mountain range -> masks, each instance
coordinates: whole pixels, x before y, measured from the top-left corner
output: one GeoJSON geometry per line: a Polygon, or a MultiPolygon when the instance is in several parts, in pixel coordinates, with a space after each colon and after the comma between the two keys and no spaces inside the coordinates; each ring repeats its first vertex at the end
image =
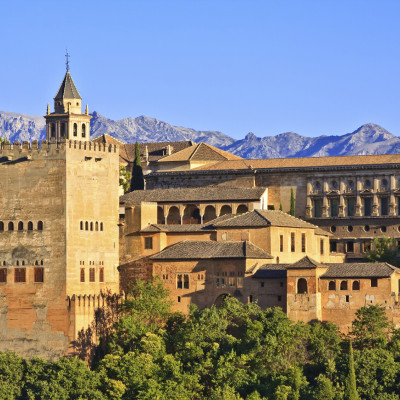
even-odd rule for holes
{"type": "MultiPolygon", "coordinates": [[[[197,131],[193,129],[174,126],[156,119],[143,116],[135,118],[127,118],[115,121],[93,112],[91,122],[91,139],[106,133],[124,142],[187,141],[204,142],[245,158],[316,157],[323,156],[385,154],[400,153],[400,138],[390,133],[380,126],[372,123],[365,124],[354,131],[343,135],[331,136],[323,135],[316,137],[306,137],[293,132],[282,133],[274,136],[258,137],[252,133],[248,133],[243,139],[237,140],[221,132],[215,131],[197,131]]],[[[45,140],[45,121],[43,117],[26,115],[17,113],[0,111],[0,137],[8,138],[11,142],[18,141],[45,140]]]]}

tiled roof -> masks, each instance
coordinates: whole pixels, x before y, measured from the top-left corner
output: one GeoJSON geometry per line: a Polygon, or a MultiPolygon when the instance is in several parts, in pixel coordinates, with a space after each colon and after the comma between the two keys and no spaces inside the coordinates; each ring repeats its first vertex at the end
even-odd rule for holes
{"type": "Polygon", "coordinates": [[[374,277],[379,278],[390,277],[395,271],[400,273],[399,269],[387,263],[344,263],[336,264],[330,263],[325,265],[330,266],[327,272],[320,277],[323,278],[372,278],[374,277]]]}
{"type": "MultiPolygon", "coordinates": [[[[170,150],[173,154],[194,145],[192,141],[180,141],[176,142],[159,142],[139,143],[139,147],[141,158],[143,163],[147,146],[148,162],[154,162],[165,156],[166,147],[170,145],[170,150]]],[[[119,146],[120,156],[120,163],[134,163],[135,153],[135,143],[124,143],[107,134],[103,134],[92,141],[95,142],[109,144],[116,144],[119,146]]]]}
{"type": "Polygon", "coordinates": [[[68,99],[81,99],[81,97],[75,85],[69,72],[66,72],[66,73],[57,94],[54,99],[56,100],[60,100],[65,98],[68,99]]]}
{"type": "Polygon", "coordinates": [[[312,259],[307,256],[294,263],[287,266],[287,269],[313,269],[321,267],[322,268],[328,268],[327,264],[323,264],[319,263],[312,259]]]}
{"type": "Polygon", "coordinates": [[[298,168],[336,166],[351,166],[385,164],[400,164],[400,154],[388,154],[386,155],[369,155],[347,156],[323,157],[288,158],[274,159],[245,159],[234,161],[223,161],[209,165],[201,166],[191,171],[204,170],[246,170],[251,169],[298,168]]]}
{"type": "Polygon", "coordinates": [[[183,150],[179,151],[175,153],[164,157],[159,160],[160,163],[167,162],[173,162],[196,161],[214,161],[235,160],[239,160],[242,158],[225,151],[219,149],[213,146],[201,142],[183,150]]]}
{"type": "Polygon", "coordinates": [[[238,215],[232,217],[232,218],[213,224],[217,228],[240,227],[252,227],[275,226],[286,227],[316,229],[316,226],[285,213],[281,211],[273,210],[254,210],[238,215]]]}
{"type": "Polygon", "coordinates": [[[255,188],[236,188],[214,187],[204,187],[200,188],[184,188],[162,189],[135,191],[130,192],[120,197],[120,202],[128,204],[140,204],[140,202],[167,202],[171,203],[176,202],[201,202],[214,201],[218,202],[227,201],[258,201],[266,190],[266,188],[259,187],[255,188]]]}
{"type": "Polygon", "coordinates": [[[325,236],[333,237],[334,235],[331,233],[325,230],[318,227],[315,232],[315,234],[325,236]]]}
{"type": "Polygon", "coordinates": [[[288,264],[266,264],[262,266],[261,266],[252,277],[257,279],[282,278],[286,278],[287,274],[287,271],[286,271],[288,264]]]}
{"type": "Polygon", "coordinates": [[[247,258],[254,259],[271,259],[273,257],[260,248],[247,241],[235,242],[197,241],[183,241],[168,247],[157,254],[150,257],[151,259],[158,260],[166,259],[185,260],[210,259],[224,259],[228,258],[239,259],[243,259],[247,258]]]}
{"type": "Polygon", "coordinates": [[[141,232],[147,233],[164,232],[172,232],[170,233],[179,232],[200,232],[210,230],[208,229],[209,225],[199,224],[182,224],[184,225],[176,224],[168,224],[170,225],[162,224],[151,224],[142,229],[141,232]]]}

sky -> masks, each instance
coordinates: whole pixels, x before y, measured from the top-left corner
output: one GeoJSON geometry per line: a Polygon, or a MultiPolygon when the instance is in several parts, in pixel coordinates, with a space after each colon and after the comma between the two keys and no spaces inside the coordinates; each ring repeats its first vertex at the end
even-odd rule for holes
{"type": "Polygon", "coordinates": [[[364,123],[372,122],[380,125],[393,134],[400,135],[400,66],[400,2],[385,0],[295,0],[185,0],[43,1],[0,0],[1,17],[0,30],[0,110],[35,115],[44,115],[49,102],[51,106],[65,72],[65,53],[67,47],[70,54],[70,72],[81,95],[90,112],[95,111],[114,120],[145,115],[179,126],[201,130],[218,130],[239,140],[249,132],[261,137],[292,131],[306,136],[339,135],[354,131],[364,123]]]}

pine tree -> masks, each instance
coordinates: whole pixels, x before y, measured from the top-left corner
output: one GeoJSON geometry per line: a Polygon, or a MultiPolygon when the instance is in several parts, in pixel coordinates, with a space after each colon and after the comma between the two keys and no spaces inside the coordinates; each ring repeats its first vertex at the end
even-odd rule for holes
{"type": "Polygon", "coordinates": [[[279,210],[282,211],[283,211],[282,203],[280,203],[279,210]]]}
{"type": "Polygon", "coordinates": [[[291,192],[290,205],[290,215],[295,216],[295,201],[293,188],[291,188],[291,192]]]}
{"type": "Polygon", "coordinates": [[[138,142],[137,141],[135,144],[135,157],[134,164],[132,170],[131,188],[130,186],[131,191],[136,190],[143,190],[144,188],[144,181],[142,168],[141,164],[141,160],[139,146],[138,142]]]}
{"type": "Polygon", "coordinates": [[[349,345],[349,361],[348,365],[349,369],[348,375],[346,379],[344,397],[345,400],[359,400],[359,398],[356,386],[356,380],[354,364],[354,359],[353,352],[352,343],[350,340],[349,345]]]}

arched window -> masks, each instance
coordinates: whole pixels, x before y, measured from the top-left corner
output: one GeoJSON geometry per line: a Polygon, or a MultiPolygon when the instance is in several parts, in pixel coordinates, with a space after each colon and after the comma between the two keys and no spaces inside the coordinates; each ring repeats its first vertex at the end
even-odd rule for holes
{"type": "Polygon", "coordinates": [[[100,222],[100,231],[103,231],[103,222],[100,222]]]}
{"type": "Polygon", "coordinates": [[[93,222],[90,222],[90,231],[93,231],[93,222]]]}
{"type": "Polygon", "coordinates": [[[32,231],[33,229],[33,223],[34,222],[30,221],[28,223],[28,231],[32,231]]]}
{"type": "Polygon", "coordinates": [[[18,231],[23,231],[23,223],[21,220],[18,224],[18,231]]]}
{"type": "Polygon", "coordinates": [[[348,290],[348,282],[346,281],[342,281],[340,285],[340,290],[348,290]]]}
{"type": "Polygon", "coordinates": [[[226,205],[222,206],[222,207],[220,211],[220,216],[226,215],[228,214],[232,214],[232,210],[230,206],[229,205],[226,205]]]}
{"type": "Polygon", "coordinates": [[[62,124],[61,122],[60,128],[60,132],[61,138],[64,138],[65,140],[66,136],[66,126],[64,122],[62,124]]]}
{"type": "Polygon", "coordinates": [[[0,221],[0,231],[4,231],[4,222],[0,221]]]}
{"type": "Polygon", "coordinates": [[[210,221],[216,218],[216,211],[214,206],[210,205],[208,205],[205,209],[203,219],[203,223],[209,222],[210,221]]]}
{"type": "Polygon", "coordinates": [[[77,127],[77,123],[74,123],[73,128],[73,136],[75,136],[76,138],[77,134],[77,129],[78,131],[77,127]]]}
{"type": "Polygon", "coordinates": [[[99,229],[99,225],[97,221],[95,223],[95,230],[98,231],[99,229]]]}
{"type": "Polygon", "coordinates": [[[89,228],[89,224],[87,220],[85,223],[85,230],[87,231],[89,228]]]}
{"type": "Polygon", "coordinates": [[[43,265],[43,260],[41,260],[40,264],[43,265]]]}
{"type": "Polygon", "coordinates": [[[37,230],[43,230],[43,222],[41,221],[39,221],[37,225],[37,230]]]}
{"type": "Polygon", "coordinates": [[[307,283],[306,279],[302,278],[301,277],[298,281],[297,286],[297,293],[300,294],[306,294],[308,292],[307,283]]]}
{"type": "Polygon", "coordinates": [[[242,205],[239,205],[236,211],[237,214],[242,214],[248,211],[248,207],[246,205],[240,204],[242,205]]]}
{"type": "Polygon", "coordinates": [[[352,290],[358,290],[356,291],[360,290],[360,282],[358,281],[353,281],[352,286],[352,290]]]}
{"type": "Polygon", "coordinates": [[[18,266],[20,265],[19,260],[16,261],[16,262],[17,267],[18,266]]]}
{"type": "Polygon", "coordinates": [[[38,260],[36,260],[35,263],[36,266],[40,265],[39,264],[38,260]]]}
{"type": "Polygon", "coordinates": [[[329,283],[328,290],[336,290],[336,282],[334,281],[330,281],[329,283]]]}
{"type": "Polygon", "coordinates": [[[181,220],[179,210],[176,206],[171,206],[173,207],[170,207],[167,218],[167,224],[180,224],[181,220]]]}
{"type": "Polygon", "coordinates": [[[82,136],[83,138],[86,137],[86,124],[83,123],[82,126],[82,136]]]}
{"type": "Polygon", "coordinates": [[[198,207],[192,204],[190,204],[185,207],[183,218],[183,224],[200,224],[201,220],[200,213],[200,211],[198,207]]]}
{"type": "Polygon", "coordinates": [[[80,230],[83,230],[84,228],[83,221],[80,221],[80,230]]]}
{"type": "Polygon", "coordinates": [[[13,231],[14,229],[14,223],[10,221],[8,225],[8,229],[9,231],[13,231]]]}

